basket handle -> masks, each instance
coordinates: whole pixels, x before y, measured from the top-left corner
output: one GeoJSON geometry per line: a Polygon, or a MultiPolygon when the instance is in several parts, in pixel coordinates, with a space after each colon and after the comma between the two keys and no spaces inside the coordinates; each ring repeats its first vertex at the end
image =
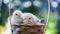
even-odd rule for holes
{"type": "MultiPolygon", "coordinates": [[[[48,12],[47,21],[45,25],[47,25],[45,27],[45,31],[46,31],[47,28],[49,23],[50,13],[50,0],[48,0],[48,12]]],[[[45,32],[44,33],[45,34],[45,32]]]]}
{"type": "MultiPolygon", "coordinates": [[[[9,0],[10,5],[9,8],[9,13],[10,25],[12,28],[11,23],[11,16],[10,18],[11,14],[11,11],[10,13],[11,7],[12,0],[9,0]]],[[[12,30],[10,31],[12,32],[12,30]]],[[[14,33],[12,33],[12,34],[13,34],[14,33]]]]}
{"type": "Polygon", "coordinates": [[[48,1],[48,12],[47,21],[45,25],[45,29],[43,30],[45,30],[44,34],[45,34],[47,28],[49,23],[50,13],[50,0],[46,0],[48,1]]]}
{"type": "Polygon", "coordinates": [[[50,0],[48,0],[48,13],[46,25],[50,24],[49,23],[50,13],[50,0]]]}

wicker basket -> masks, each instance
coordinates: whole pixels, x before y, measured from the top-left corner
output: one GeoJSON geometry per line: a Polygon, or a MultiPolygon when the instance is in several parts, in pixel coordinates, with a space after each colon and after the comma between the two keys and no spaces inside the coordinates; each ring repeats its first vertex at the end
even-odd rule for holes
{"type": "Polygon", "coordinates": [[[45,24],[37,25],[26,25],[20,24],[22,25],[12,25],[12,34],[44,34],[45,30],[45,26],[47,26],[45,24]]]}

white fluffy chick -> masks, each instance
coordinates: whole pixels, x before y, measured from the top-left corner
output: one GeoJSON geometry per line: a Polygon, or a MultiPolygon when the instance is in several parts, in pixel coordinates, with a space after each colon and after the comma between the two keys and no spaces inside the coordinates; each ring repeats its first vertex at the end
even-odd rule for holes
{"type": "Polygon", "coordinates": [[[23,13],[19,10],[15,10],[13,13],[11,20],[11,24],[14,25],[12,24],[16,25],[20,25],[22,23],[23,19],[22,17],[23,13]]]}
{"type": "Polygon", "coordinates": [[[42,20],[39,19],[34,15],[30,13],[26,13],[25,12],[24,16],[23,20],[24,18],[23,23],[25,24],[29,24],[40,25],[40,21],[42,20]]]}

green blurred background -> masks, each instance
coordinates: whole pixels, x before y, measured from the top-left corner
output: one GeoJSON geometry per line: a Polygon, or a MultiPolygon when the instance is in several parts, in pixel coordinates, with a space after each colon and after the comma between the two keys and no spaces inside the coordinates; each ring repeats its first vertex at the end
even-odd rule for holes
{"type": "MultiPolygon", "coordinates": [[[[41,23],[46,23],[48,16],[47,17],[48,13],[48,0],[12,0],[11,7],[11,16],[13,12],[13,11],[19,9],[23,12],[29,12],[35,15],[39,18],[42,19],[41,23]]],[[[46,34],[60,34],[60,0],[50,0],[51,7],[49,8],[51,8],[50,13],[50,17],[48,27],[46,31],[46,34]]],[[[7,19],[9,16],[9,4],[10,6],[9,0],[0,0],[0,34],[3,34],[4,33],[6,29],[7,19]]]]}

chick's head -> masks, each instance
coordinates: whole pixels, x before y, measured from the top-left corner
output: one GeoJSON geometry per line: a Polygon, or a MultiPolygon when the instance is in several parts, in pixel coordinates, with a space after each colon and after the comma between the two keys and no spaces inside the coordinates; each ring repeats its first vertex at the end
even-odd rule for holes
{"type": "Polygon", "coordinates": [[[15,10],[13,13],[13,17],[18,18],[20,18],[22,16],[22,12],[18,10],[15,10]]]}
{"type": "Polygon", "coordinates": [[[26,15],[24,17],[24,22],[28,24],[34,24],[34,19],[31,13],[26,13],[26,15]]]}

